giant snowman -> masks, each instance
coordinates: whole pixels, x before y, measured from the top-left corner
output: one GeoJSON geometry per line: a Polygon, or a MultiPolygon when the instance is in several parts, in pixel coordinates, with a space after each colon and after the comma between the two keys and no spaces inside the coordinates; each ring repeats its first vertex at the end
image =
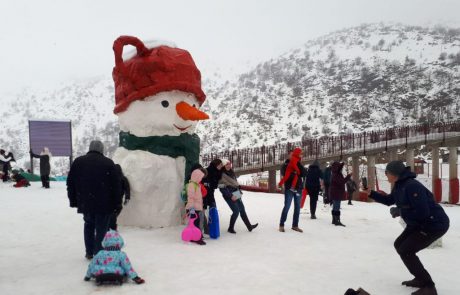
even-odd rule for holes
{"type": "Polygon", "coordinates": [[[120,126],[119,145],[113,157],[114,162],[119,164],[130,183],[132,200],[123,210],[119,218],[119,224],[123,225],[155,228],[180,224],[184,206],[179,196],[185,180],[189,178],[191,166],[199,162],[199,138],[194,132],[197,122],[208,118],[207,114],[199,110],[206,97],[201,88],[201,75],[189,53],[185,50],[170,46],[144,43],[136,37],[122,36],[114,41],[115,66],[113,72],[116,105],[114,111],[118,118],[120,126]],[[136,47],[132,55],[123,54],[123,50],[128,45],[136,47]]]}

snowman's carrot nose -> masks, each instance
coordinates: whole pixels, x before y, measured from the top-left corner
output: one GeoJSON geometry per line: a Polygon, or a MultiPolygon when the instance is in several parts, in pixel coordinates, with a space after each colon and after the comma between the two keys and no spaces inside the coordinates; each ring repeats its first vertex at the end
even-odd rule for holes
{"type": "Polygon", "coordinates": [[[179,116],[184,120],[196,121],[209,119],[209,116],[205,113],[201,111],[187,103],[182,101],[177,104],[176,105],[176,111],[179,116]]]}

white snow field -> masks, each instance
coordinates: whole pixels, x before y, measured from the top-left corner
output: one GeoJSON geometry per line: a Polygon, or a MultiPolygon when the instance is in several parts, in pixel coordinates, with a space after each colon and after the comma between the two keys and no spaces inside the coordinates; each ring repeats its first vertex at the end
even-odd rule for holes
{"type": "MultiPolygon", "coordinates": [[[[179,237],[183,226],[151,230],[135,228],[121,228],[120,231],[126,243],[126,251],[135,269],[147,282],[143,285],[137,285],[130,281],[122,286],[96,286],[94,281],[88,282],[82,281],[89,263],[84,257],[83,230],[82,216],[69,206],[64,183],[51,182],[51,190],[42,189],[40,183],[33,183],[31,187],[16,189],[9,184],[0,184],[0,295],[45,294],[285,294],[342,295],[348,287],[357,288],[362,287],[373,295],[386,295],[409,294],[417,289],[401,286],[401,281],[412,278],[399,258],[393,247],[393,242],[403,229],[397,219],[391,219],[388,207],[379,204],[354,202],[354,207],[342,202],[342,222],[348,226],[344,228],[331,225],[330,209],[319,203],[318,220],[311,220],[308,213],[301,214],[300,227],[304,229],[304,234],[290,230],[292,218],[292,206],[286,226],[286,233],[278,233],[278,224],[284,198],[278,194],[270,194],[245,192],[243,197],[249,217],[253,223],[258,222],[260,226],[251,233],[246,230],[241,220],[237,221],[235,236],[226,232],[230,211],[220,194],[216,192],[221,225],[221,237],[217,240],[206,239],[207,246],[183,243],[179,237]]],[[[421,260],[432,275],[440,295],[459,295],[458,275],[460,271],[460,206],[444,206],[451,220],[451,228],[443,239],[443,247],[423,250],[420,254],[421,260]]]]}

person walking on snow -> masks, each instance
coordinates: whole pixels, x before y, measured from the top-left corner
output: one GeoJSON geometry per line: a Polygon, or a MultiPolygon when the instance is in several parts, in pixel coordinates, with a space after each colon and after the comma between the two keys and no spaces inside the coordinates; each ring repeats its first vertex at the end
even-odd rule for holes
{"type": "Polygon", "coordinates": [[[319,161],[315,160],[311,165],[310,164],[306,173],[305,187],[310,197],[310,207],[311,219],[316,219],[316,211],[319,192],[321,188],[321,182],[323,178],[323,174],[319,166],[320,166],[319,161]]]}
{"type": "MultiPolygon", "coordinates": [[[[115,163],[115,167],[118,174],[117,176],[119,180],[120,178],[121,184],[121,188],[122,198],[123,200],[123,195],[125,198],[123,204],[123,205],[127,205],[130,200],[130,186],[129,181],[125,175],[124,175],[120,165],[115,163]]],[[[109,226],[109,228],[113,230],[117,230],[117,219],[120,214],[122,210],[121,206],[120,208],[116,209],[112,215],[110,219],[109,226]]]]}
{"type": "Polygon", "coordinates": [[[89,265],[84,280],[88,282],[91,278],[95,278],[97,283],[101,283],[105,281],[114,281],[123,282],[128,277],[138,284],[142,284],[146,281],[140,278],[133,268],[127,255],[125,252],[121,251],[124,245],[124,241],[121,236],[117,231],[111,230],[105,234],[102,244],[103,249],[96,254],[89,265]]]}
{"type": "Polygon", "coordinates": [[[416,174],[411,171],[410,167],[406,167],[402,161],[393,161],[387,164],[385,172],[389,183],[394,185],[389,195],[384,195],[369,189],[365,191],[369,197],[380,203],[389,206],[394,204],[398,207],[393,207],[389,210],[393,217],[401,216],[407,226],[398,238],[394,241],[394,247],[409,271],[414,277],[412,280],[402,282],[402,285],[420,288],[411,295],[436,295],[437,293],[434,283],[430,275],[421,262],[416,253],[426,248],[435,241],[440,238],[448,231],[450,222],[448,217],[442,207],[435,202],[433,195],[429,190],[416,180],[416,174]]]}
{"type": "Polygon", "coordinates": [[[49,180],[50,170],[50,160],[52,156],[52,155],[49,150],[48,147],[44,147],[40,155],[35,154],[31,149],[30,152],[31,157],[40,159],[40,175],[42,183],[42,187],[48,189],[50,188],[49,180]]]}
{"type": "Polygon", "coordinates": [[[242,193],[241,193],[239,184],[236,176],[232,168],[232,165],[230,161],[226,159],[222,159],[223,169],[223,173],[218,185],[224,199],[232,211],[229,224],[228,231],[230,233],[236,234],[234,227],[237,219],[239,215],[240,215],[248,230],[250,232],[258,226],[258,223],[254,224],[255,225],[251,224],[245,210],[245,207],[241,197],[242,193]]]}
{"type": "Polygon", "coordinates": [[[346,226],[341,223],[340,216],[341,215],[340,208],[341,202],[345,194],[345,186],[346,182],[350,179],[352,175],[351,173],[344,177],[342,171],[344,164],[343,162],[338,162],[334,161],[331,166],[331,184],[329,190],[329,196],[332,202],[333,207],[332,212],[332,224],[339,226],[346,226]]]}
{"type": "Polygon", "coordinates": [[[306,176],[306,170],[301,162],[301,156],[302,150],[299,148],[295,148],[291,154],[290,159],[286,160],[281,169],[281,174],[282,178],[278,185],[280,187],[284,185],[284,205],[280,219],[279,230],[281,232],[285,232],[284,225],[293,199],[294,201],[294,208],[292,230],[299,232],[304,232],[298,226],[299,221],[301,192],[303,187],[302,177],[306,176]]]}
{"type": "Polygon", "coordinates": [[[95,140],[90,143],[89,151],[86,155],[78,157],[72,164],[67,180],[67,191],[71,208],[78,208],[77,212],[83,214],[84,226],[84,238],[86,253],[85,258],[90,259],[100,251],[102,247],[101,243],[107,230],[108,232],[110,218],[115,210],[120,210],[122,203],[121,180],[113,161],[103,155],[104,146],[100,140],[95,140]]]}
{"type": "Polygon", "coordinates": [[[352,202],[353,197],[353,193],[357,190],[357,186],[356,182],[352,179],[351,178],[347,181],[346,186],[348,197],[348,205],[353,205],[352,202]]]}

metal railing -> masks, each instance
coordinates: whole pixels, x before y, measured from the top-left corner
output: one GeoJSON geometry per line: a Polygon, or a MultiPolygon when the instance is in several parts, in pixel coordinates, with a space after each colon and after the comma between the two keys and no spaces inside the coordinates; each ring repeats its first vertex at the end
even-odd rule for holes
{"type": "Polygon", "coordinates": [[[296,147],[302,148],[302,161],[309,161],[317,159],[336,157],[341,159],[345,155],[361,152],[363,155],[374,150],[386,149],[393,147],[406,147],[410,144],[415,143],[426,144],[431,141],[440,140],[444,142],[446,138],[456,137],[460,137],[460,121],[453,121],[451,122],[428,124],[421,124],[409,126],[403,126],[385,129],[359,133],[350,133],[337,136],[325,136],[314,139],[307,139],[297,142],[292,142],[281,144],[233,150],[228,150],[216,153],[205,154],[201,155],[201,163],[206,166],[215,158],[222,158],[229,159],[232,163],[235,171],[242,171],[258,169],[262,172],[268,168],[282,164],[288,156],[289,151],[296,147]]]}

